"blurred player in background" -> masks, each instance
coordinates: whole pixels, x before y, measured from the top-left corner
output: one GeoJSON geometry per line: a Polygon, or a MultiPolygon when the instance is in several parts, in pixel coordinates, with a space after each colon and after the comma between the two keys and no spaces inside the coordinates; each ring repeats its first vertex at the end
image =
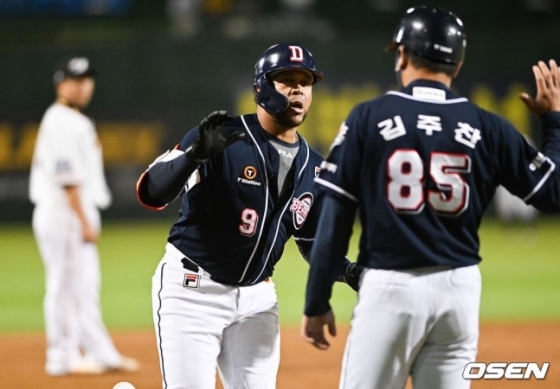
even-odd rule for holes
{"type": "Polygon", "coordinates": [[[47,336],[46,371],[49,375],[58,376],[76,373],[87,374],[97,374],[116,369],[131,371],[138,370],[138,362],[131,358],[123,356],[117,351],[103,322],[99,298],[101,277],[97,246],[101,226],[99,210],[110,206],[111,197],[103,172],[102,152],[93,121],[80,111],[87,107],[93,95],[95,83],[89,59],[84,57],[74,57],[64,61],[54,74],[54,83],[57,99],[47,110],[42,120],[37,137],[31,170],[30,187],[30,198],[35,206],[33,214],[33,229],[46,272],[46,295],[44,301],[44,311],[47,336]]]}
{"type": "MultiPolygon", "coordinates": [[[[493,203],[496,215],[496,218],[506,226],[511,226],[517,222],[530,226],[534,224],[538,215],[538,210],[534,207],[525,203],[522,199],[510,193],[504,186],[500,185],[496,190],[493,203]]],[[[535,147],[535,143],[528,134],[522,133],[529,144],[535,147]]]]}
{"type": "MultiPolygon", "coordinates": [[[[308,255],[313,243],[322,196],[317,195],[312,183],[323,159],[296,130],[305,119],[312,101],[312,87],[324,77],[317,69],[311,53],[300,45],[283,43],[268,48],[255,65],[254,90],[258,113],[233,117],[222,111],[213,112],[184,137],[174,150],[158,158],[138,181],[138,198],[146,206],[159,210],[181,196],[180,218],[171,229],[165,254],[153,278],[152,303],[164,388],[214,389],[217,366],[225,389],[274,389],[280,356],[278,306],[274,283],[270,278],[289,238],[293,235],[304,257],[308,255]]],[[[356,288],[357,278],[354,265],[346,263],[344,279],[356,288]]]]}
{"type": "Polygon", "coordinates": [[[303,337],[318,348],[328,349],[324,326],[335,334],[335,319],[329,303],[334,278],[344,262],[356,212],[359,207],[362,230],[358,263],[366,268],[361,277],[358,301],[354,311],[344,356],[340,389],[403,389],[410,375],[415,389],[467,389],[471,382],[462,378],[465,365],[474,361],[477,353],[481,285],[478,229],[484,212],[499,184],[541,211],[560,211],[560,72],[554,60],[533,67],[537,88],[535,100],[523,92],[520,96],[531,112],[541,119],[543,130],[543,153],[535,150],[512,125],[500,116],[483,110],[453,92],[450,87],[463,62],[466,44],[465,29],[460,19],[444,8],[423,6],[409,9],[398,26],[389,49],[396,51],[395,71],[402,88],[356,106],[343,124],[316,184],[327,193],[312,253],[302,330],[303,337]]]}
{"type": "Polygon", "coordinates": [[[525,203],[518,197],[512,194],[504,187],[500,186],[496,190],[494,198],[494,204],[496,215],[499,221],[506,225],[511,225],[517,222],[528,225],[533,225],[538,215],[538,210],[532,206],[525,203]]]}

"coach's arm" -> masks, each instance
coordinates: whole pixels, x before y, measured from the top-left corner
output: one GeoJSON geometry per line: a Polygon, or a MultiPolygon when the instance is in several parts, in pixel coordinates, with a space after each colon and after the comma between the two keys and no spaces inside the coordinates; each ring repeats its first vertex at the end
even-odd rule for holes
{"type": "MultiPolygon", "coordinates": [[[[321,211],[325,206],[325,201],[328,197],[323,190],[315,194],[316,200],[312,206],[308,217],[301,230],[297,230],[294,234],[294,239],[303,258],[310,264],[311,254],[317,238],[318,237],[319,219],[321,215],[321,211]]],[[[356,263],[352,262],[345,256],[346,250],[342,254],[344,261],[335,272],[336,276],[335,281],[344,282],[348,284],[356,292],[359,288],[359,281],[363,268],[356,263]]],[[[330,209],[328,204],[325,209],[330,209]]],[[[352,216],[352,223],[353,225],[354,216],[352,216]]],[[[330,204],[331,200],[327,200],[330,204]]]]}

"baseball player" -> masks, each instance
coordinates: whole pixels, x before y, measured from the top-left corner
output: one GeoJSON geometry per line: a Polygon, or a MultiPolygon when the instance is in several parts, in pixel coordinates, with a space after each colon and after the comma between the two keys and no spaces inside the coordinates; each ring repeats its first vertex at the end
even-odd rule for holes
{"type": "Polygon", "coordinates": [[[345,389],[403,389],[409,375],[415,389],[461,389],[470,387],[470,382],[461,378],[465,365],[475,360],[478,338],[478,324],[481,284],[478,227],[497,186],[501,185],[541,211],[560,211],[560,72],[552,59],[548,66],[542,62],[533,67],[538,94],[534,100],[526,94],[519,95],[531,111],[541,118],[544,142],[542,153],[534,149],[512,125],[499,116],[483,110],[452,91],[449,86],[463,64],[466,42],[464,24],[452,13],[442,8],[421,6],[409,9],[399,24],[389,49],[396,51],[395,69],[402,88],[356,106],[343,124],[316,182],[326,195],[312,253],[302,330],[303,338],[322,350],[330,346],[324,333],[325,324],[331,334],[335,334],[335,319],[328,303],[336,271],[343,263],[356,211],[359,206],[362,231],[358,263],[365,267],[347,341],[339,387],[345,389]]]}
{"type": "MultiPolygon", "coordinates": [[[[176,198],[181,197],[180,219],[171,228],[165,254],[154,275],[152,294],[154,319],[164,388],[214,389],[217,366],[225,389],[274,388],[280,355],[277,295],[271,277],[288,239],[293,235],[304,257],[308,255],[314,239],[318,212],[322,198],[312,186],[323,158],[297,132],[297,127],[304,121],[312,101],[312,87],[324,77],[317,69],[311,53],[301,45],[283,43],[268,48],[255,65],[254,89],[257,113],[233,117],[222,111],[213,112],[184,137],[176,148],[157,159],[138,181],[138,199],[146,206],[159,210],[176,198]]],[[[355,267],[344,262],[338,274],[346,273],[348,283],[356,287],[355,267]]]]}
{"type": "Polygon", "coordinates": [[[516,222],[519,222],[526,225],[530,225],[534,223],[538,215],[538,211],[532,206],[528,205],[519,198],[509,193],[502,185],[496,189],[494,200],[494,205],[497,218],[506,225],[510,225],[516,222]]]}
{"type": "Polygon", "coordinates": [[[40,125],[34,152],[30,181],[30,198],[35,206],[33,214],[33,230],[46,271],[46,295],[44,301],[45,324],[47,335],[46,372],[50,375],[57,376],[75,373],[99,374],[112,369],[136,370],[139,364],[136,360],[121,355],[116,349],[102,321],[99,297],[100,289],[100,267],[96,243],[100,232],[100,209],[108,207],[111,201],[111,196],[104,177],[101,147],[96,134],[94,122],[80,111],[88,105],[94,93],[94,78],[89,59],[84,57],[74,57],[64,61],[54,74],[54,82],[57,99],[47,110],[40,125]]]}

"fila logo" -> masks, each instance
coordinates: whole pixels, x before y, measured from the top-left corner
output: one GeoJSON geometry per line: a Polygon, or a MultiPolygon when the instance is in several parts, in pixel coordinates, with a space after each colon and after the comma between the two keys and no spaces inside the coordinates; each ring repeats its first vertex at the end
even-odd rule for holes
{"type": "Polygon", "coordinates": [[[304,58],[304,56],[302,48],[298,46],[288,46],[289,49],[291,53],[290,60],[292,62],[303,62],[304,58]]]}
{"type": "Polygon", "coordinates": [[[278,153],[287,158],[293,159],[294,157],[292,153],[290,152],[288,152],[280,148],[278,148],[278,153]]]}
{"type": "Polygon", "coordinates": [[[194,288],[198,288],[199,286],[199,275],[190,273],[186,273],[184,277],[183,287],[194,288]]]}
{"type": "Polygon", "coordinates": [[[315,166],[315,177],[318,177],[321,171],[321,167],[317,166],[315,166]]]}

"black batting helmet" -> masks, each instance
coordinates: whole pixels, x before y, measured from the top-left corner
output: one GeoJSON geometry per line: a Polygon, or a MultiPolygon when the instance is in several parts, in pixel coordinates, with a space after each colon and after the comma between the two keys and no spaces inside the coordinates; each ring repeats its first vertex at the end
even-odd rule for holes
{"type": "Polygon", "coordinates": [[[254,99],[256,103],[267,111],[272,114],[277,114],[282,112],[288,108],[289,102],[285,96],[275,90],[273,83],[268,77],[272,72],[284,70],[302,69],[307,70],[313,74],[313,84],[320,82],[323,78],[323,74],[316,70],[315,62],[311,53],[301,45],[288,43],[282,43],[269,47],[255,64],[254,89],[254,99]]]}
{"type": "Polygon", "coordinates": [[[402,18],[395,32],[392,43],[387,47],[387,51],[395,51],[399,45],[403,45],[407,49],[421,57],[435,62],[453,64],[457,64],[464,59],[466,44],[466,36],[464,27],[462,21],[454,14],[445,8],[439,7],[420,6],[418,7],[410,8],[402,18]]]}

